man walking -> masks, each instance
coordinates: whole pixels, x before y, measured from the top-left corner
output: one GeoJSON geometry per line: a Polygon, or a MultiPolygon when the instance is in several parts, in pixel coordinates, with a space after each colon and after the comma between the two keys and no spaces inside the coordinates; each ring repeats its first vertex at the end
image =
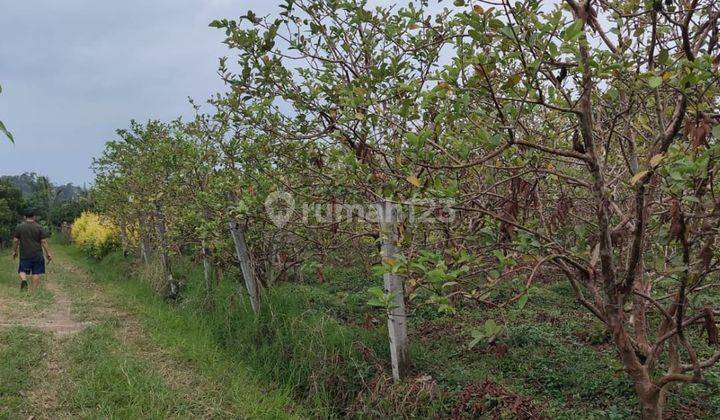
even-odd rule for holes
{"type": "Polygon", "coordinates": [[[17,226],[14,232],[13,239],[13,259],[18,258],[18,247],[20,259],[18,271],[21,283],[21,290],[28,287],[27,276],[31,276],[31,291],[37,291],[40,281],[40,275],[45,274],[45,259],[43,253],[47,256],[48,262],[52,261],[52,257],[47,242],[48,235],[44,228],[36,222],[33,212],[27,212],[25,216],[25,222],[17,226]]]}

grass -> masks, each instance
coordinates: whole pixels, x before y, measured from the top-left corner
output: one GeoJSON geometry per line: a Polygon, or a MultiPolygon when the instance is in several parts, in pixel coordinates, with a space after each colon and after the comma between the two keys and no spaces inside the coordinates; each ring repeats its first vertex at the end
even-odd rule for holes
{"type": "MultiPolygon", "coordinates": [[[[234,356],[236,350],[224,349],[216,342],[215,338],[202,319],[189,312],[173,308],[157,297],[147,283],[129,278],[126,263],[118,254],[98,263],[82,258],[75,249],[56,246],[57,252],[70,257],[95,279],[99,279],[104,291],[120,308],[129,312],[142,323],[144,333],[150,337],[155,345],[167,350],[169,356],[192,368],[193,372],[212,383],[221,385],[217,401],[223,404],[214,406],[213,410],[224,410],[237,416],[256,418],[284,418],[302,415],[302,408],[293,402],[290,389],[268,385],[249,367],[234,356]]],[[[125,389],[136,396],[138,403],[116,405],[113,399],[102,400],[103,405],[113,410],[129,410],[133,407],[150,407],[143,415],[151,417],[158,414],[182,417],[184,413],[168,411],[171,402],[177,404],[177,400],[169,399],[167,390],[157,386],[157,380],[145,375],[145,379],[138,380],[139,386],[125,389]],[[145,394],[151,395],[152,400],[143,399],[145,394]]],[[[106,335],[96,332],[92,339],[84,341],[82,346],[73,348],[73,352],[82,353],[83,346],[101,345],[111,339],[106,335]]],[[[146,372],[140,360],[130,359],[111,362],[115,367],[126,366],[134,367],[133,372],[146,372]]],[[[74,289],[73,294],[81,300],[84,292],[80,289],[74,289]]],[[[87,389],[92,389],[93,381],[103,378],[90,378],[87,389]]],[[[105,372],[113,372],[114,368],[110,366],[105,372]]],[[[67,286],[77,288],[83,285],[76,284],[67,286]]],[[[115,390],[110,390],[109,395],[115,395],[115,390]]],[[[108,373],[108,377],[114,377],[115,373],[108,373]]],[[[103,348],[113,348],[117,343],[103,348]]],[[[79,398],[75,403],[85,401],[79,398]]],[[[87,312],[80,308],[80,313],[87,312]]]]}
{"type": "Polygon", "coordinates": [[[41,289],[35,293],[28,293],[27,290],[21,292],[19,279],[17,275],[17,260],[13,260],[9,252],[5,251],[0,253],[0,267],[4,267],[0,272],[0,319],[4,319],[11,322],[20,318],[34,317],[40,314],[44,308],[48,307],[53,302],[54,298],[51,292],[45,289],[41,289]],[[12,305],[7,302],[13,301],[12,305]]]}
{"type": "MultiPolygon", "coordinates": [[[[74,255],[72,249],[53,244],[58,262],[52,267],[52,279],[71,300],[71,311],[74,320],[90,321],[91,326],[76,334],[61,336],[22,327],[0,327],[0,418],[17,419],[33,415],[41,417],[110,418],[281,418],[305,417],[303,408],[292,399],[291,392],[260,380],[258,375],[215,342],[213,334],[192,314],[177,310],[156,297],[143,281],[122,281],[128,273],[120,271],[120,261],[107,260],[106,273],[100,271],[93,273],[102,279],[106,274],[114,281],[98,286],[67,260],[90,264],[74,255]]],[[[0,272],[0,298],[3,308],[20,306],[22,314],[31,307],[34,320],[44,320],[55,298],[48,291],[33,295],[19,292],[7,254],[0,255],[6,269],[0,272]]]]}
{"type": "Polygon", "coordinates": [[[162,418],[189,415],[188,408],[178,403],[172,391],[154,371],[136,355],[126,351],[114,337],[110,325],[101,325],[88,328],[71,339],[64,353],[64,358],[70,366],[69,375],[71,386],[71,392],[66,393],[63,402],[64,408],[82,418],[162,418]]]}
{"type": "Polygon", "coordinates": [[[196,281],[201,271],[191,265],[179,266],[177,271],[189,280],[183,303],[171,305],[158,298],[146,281],[142,281],[143,273],[136,270],[120,254],[113,254],[99,262],[88,259],[72,248],[60,248],[58,252],[66,253],[95,279],[99,279],[104,289],[114,301],[134,314],[142,321],[145,329],[159,345],[176,351],[178,356],[193,363],[200,373],[214,380],[233,385],[237,390],[228,390],[234,398],[287,408],[293,406],[292,400],[301,399],[307,415],[322,417],[344,414],[365,385],[377,372],[377,364],[368,363],[358,350],[359,346],[369,346],[373,355],[378,348],[384,357],[384,337],[381,330],[370,332],[358,328],[348,329],[323,311],[334,297],[329,293],[323,293],[304,285],[282,284],[265,297],[261,318],[255,319],[246,301],[238,296],[238,284],[225,280],[216,289],[214,306],[208,310],[201,285],[196,281]],[[243,382],[278,384],[277,388],[263,395],[247,395],[243,382]],[[319,310],[309,309],[315,304],[319,310]]]}
{"type": "MultiPolygon", "coordinates": [[[[429,323],[436,326],[455,325],[460,318],[466,324],[454,330],[445,328],[446,333],[426,340],[415,361],[416,368],[433,376],[448,389],[460,390],[469,384],[489,380],[502,384],[517,394],[530,398],[551,418],[637,418],[639,414],[637,401],[632,386],[617,357],[610,338],[601,323],[580,307],[572,298],[572,290],[565,282],[549,283],[537,290],[523,310],[512,306],[506,314],[507,323],[504,335],[496,346],[481,345],[471,350],[462,347],[471,339],[467,331],[489,319],[501,319],[500,314],[493,309],[462,307],[457,317],[437,318],[429,323]]],[[[699,418],[716,418],[720,412],[720,396],[715,392],[718,388],[718,368],[707,373],[708,385],[684,385],[673,393],[667,412],[689,415],[699,418]]],[[[416,334],[414,338],[421,341],[421,334],[416,334]]]]}
{"type": "Polygon", "coordinates": [[[16,327],[0,332],[0,418],[4,419],[21,418],[25,410],[24,399],[26,393],[37,384],[33,374],[42,367],[43,354],[48,347],[48,336],[38,331],[21,327],[16,327]]]}
{"type": "MultiPolygon", "coordinates": [[[[37,383],[36,373],[43,368],[43,356],[49,347],[49,339],[47,334],[37,330],[19,326],[8,328],[0,327],[0,419],[21,418],[26,412],[24,401],[26,393],[30,391],[37,383]]],[[[26,318],[35,316],[54,300],[51,292],[45,291],[31,295],[25,291],[21,292],[19,288],[19,281],[16,274],[17,262],[12,260],[9,252],[2,252],[0,256],[0,266],[5,268],[0,271],[0,321],[12,324],[19,322],[26,318]]]]}
{"type": "MultiPolygon", "coordinates": [[[[524,308],[511,308],[505,315],[507,324],[502,338],[496,345],[480,345],[468,350],[469,332],[489,319],[501,320],[501,315],[493,309],[465,304],[455,316],[443,315],[422,307],[416,309],[410,321],[411,351],[415,375],[408,382],[394,387],[389,380],[389,360],[383,316],[365,305],[367,287],[379,282],[361,272],[327,268],[323,284],[280,283],[264,295],[261,317],[255,318],[237,280],[240,274],[229,271],[214,292],[213,305],[208,305],[203,292],[201,267],[182,260],[175,263],[176,272],[187,282],[182,301],[170,303],[158,298],[149,285],[150,274],[116,253],[99,262],[87,259],[72,248],[62,249],[102,284],[115,301],[138,315],[149,333],[161,346],[174,349],[180,357],[191,362],[204,376],[232,384],[239,375],[255,383],[274,383],[281,401],[301,400],[303,408],[292,412],[315,417],[355,416],[362,417],[444,417],[455,414],[472,416],[474,403],[495,416],[514,417],[518,406],[532,407],[550,418],[636,418],[639,414],[632,386],[621,367],[602,325],[575,303],[570,287],[562,282],[546,284],[536,290],[524,308]]],[[[716,418],[720,412],[719,380],[717,370],[708,373],[708,385],[681,386],[672,396],[669,411],[701,418],[716,418]]]]}

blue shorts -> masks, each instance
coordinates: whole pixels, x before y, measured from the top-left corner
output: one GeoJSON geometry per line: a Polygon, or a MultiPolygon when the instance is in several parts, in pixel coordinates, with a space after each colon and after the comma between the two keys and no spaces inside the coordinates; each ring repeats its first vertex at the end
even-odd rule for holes
{"type": "Polygon", "coordinates": [[[29,275],[31,274],[36,275],[45,274],[45,261],[44,257],[35,257],[37,258],[24,259],[20,258],[18,273],[23,272],[29,275]]]}

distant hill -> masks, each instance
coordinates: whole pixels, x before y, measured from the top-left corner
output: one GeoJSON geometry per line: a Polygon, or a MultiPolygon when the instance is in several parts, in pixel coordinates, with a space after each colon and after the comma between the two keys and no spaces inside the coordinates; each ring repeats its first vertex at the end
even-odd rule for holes
{"type": "Polygon", "coordinates": [[[62,185],[55,185],[46,177],[32,172],[11,176],[0,176],[0,179],[7,182],[22,192],[24,198],[29,198],[38,191],[46,190],[50,193],[49,196],[54,198],[53,200],[54,204],[59,204],[87,196],[87,189],[70,183],[62,185]]]}

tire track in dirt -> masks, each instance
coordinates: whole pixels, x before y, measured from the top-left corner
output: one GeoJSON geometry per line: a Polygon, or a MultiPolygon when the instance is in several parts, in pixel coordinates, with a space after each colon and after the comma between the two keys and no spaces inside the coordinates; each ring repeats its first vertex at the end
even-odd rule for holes
{"type": "Polygon", "coordinates": [[[57,418],[68,417],[68,414],[62,414],[59,399],[60,392],[65,388],[62,375],[66,368],[62,356],[62,350],[69,337],[92,325],[92,322],[77,321],[71,314],[72,303],[68,294],[60,284],[55,276],[55,264],[48,264],[48,272],[41,280],[41,289],[38,293],[50,292],[53,298],[46,306],[27,298],[39,297],[26,294],[32,292],[13,293],[8,296],[3,296],[1,302],[5,310],[0,313],[0,328],[15,328],[20,327],[36,329],[49,334],[49,347],[43,355],[42,365],[37,367],[33,375],[35,386],[24,395],[28,403],[23,411],[31,418],[57,418]]]}
{"type": "MultiPolygon", "coordinates": [[[[92,324],[88,322],[82,322],[74,320],[70,312],[71,302],[66,292],[51,278],[46,277],[41,280],[41,285],[53,294],[54,298],[53,302],[48,307],[43,309],[39,318],[37,316],[25,318],[17,315],[16,320],[3,319],[0,315],[0,327],[25,327],[32,328],[62,336],[77,333],[92,324]]],[[[13,299],[9,301],[8,305],[16,305],[22,307],[22,311],[15,312],[26,312],[30,309],[26,305],[13,299]]]]}

